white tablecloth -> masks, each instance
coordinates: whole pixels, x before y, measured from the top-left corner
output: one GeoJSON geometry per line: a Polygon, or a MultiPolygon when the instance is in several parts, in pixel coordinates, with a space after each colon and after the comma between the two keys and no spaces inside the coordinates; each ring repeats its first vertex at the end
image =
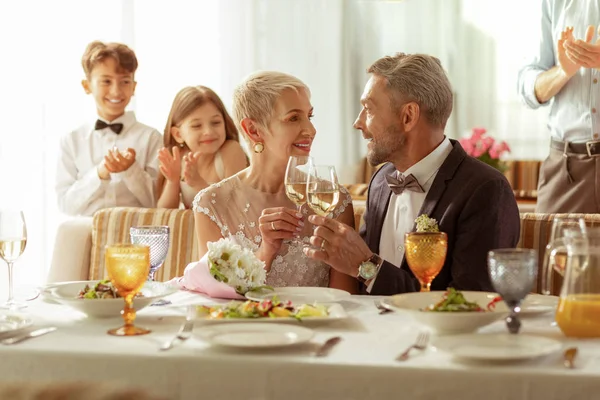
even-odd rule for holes
{"type": "MultiPolygon", "coordinates": [[[[552,316],[525,319],[523,332],[561,339],[567,345],[577,343],[580,353],[575,370],[567,370],[562,365],[560,353],[525,362],[502,364],[470,364],[454,361],[449,355],[431,347],[424,352],[415,351],[407,362],[394,361],[395,356],[411,344],[422,327],[400,312],[380,315],[373,304],[373,297],[354,296],[343,304],[350,316],[347,320],[315,326],[316,334],[314,342],[322,342],[334,335],[342,335],[343,341],[325,358],[313,358],[311,345],[268,351],[232,351],[209,346],[198,338],[193,338],[167,352],[160,352],[157,346],[175,334],[184,317],[184,311],[162,307],[150,307],[139,312],[136,323],[154,331],[149,335],[123,338],[107,335],[105,330],[121,325],[121,319],[92,320],[68,308],[39,299],[29,303],[29,311],[37,325],[54,325],[60,327],[56,332],[12,346],[0,346],[0,381],[105,381],[141,386],[173,399],[311,399],[434,399],[539,400],[600,399],[600,340],[576,341],[566,340],[556,328],[551,326],[552,316]]],[[[489,332],[505,332],[502,321],[481,330],[489,332]]],[[[177,293],[172,300],[190,301],[189,294],[177,293]]],[[[201,302],[203,297],[194,295],[192,300],[201,302]]],[[[197,325],[196,332],[203,328],[197,325]]]]}

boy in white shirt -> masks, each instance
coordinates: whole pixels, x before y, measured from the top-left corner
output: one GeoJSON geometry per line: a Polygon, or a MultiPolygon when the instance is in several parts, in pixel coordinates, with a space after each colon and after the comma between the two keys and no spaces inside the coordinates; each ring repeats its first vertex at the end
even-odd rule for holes
{"type": "Polygon", "coordinates": [[[158,171],[157,153],[162,146],[162,136],[157,130],[137,121],[133,112],[124,112],[136,88],[134,76],[138,63],[134,52],[125,45],[117,43],[104,43],[96,41],[88,45],[82,59],[85,76],[82,85],[86,93],[93,95],[96,104],[98,120],[85,124],[61,138],[56,183],[59,210],[65,214],[91,216],[99,209],[119,206],[142,207],[155,207],[154,186],[158,171]]]}

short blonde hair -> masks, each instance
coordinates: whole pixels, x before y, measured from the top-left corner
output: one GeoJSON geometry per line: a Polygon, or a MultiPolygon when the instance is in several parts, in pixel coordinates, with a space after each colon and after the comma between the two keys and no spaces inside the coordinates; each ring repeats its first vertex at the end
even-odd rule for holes
{"type": "Polygon", "coordinates": [[[305,89],[310,98],[310,91],[307,85],[297,78],[291,75],[285,73],[274,71],[258,71],[247,76],[234,90],[233,105],[233,112],[235,123],[242,132],[241,122],[243,119],[248,118],[256,122],[261,128],[267,128],[268,124],[272,117],[275,104],[282,92],[287,89],[292,89],[296,91],[299,89],[305,89]]]}
{"type": "Polygon", "coordinates": [[[386,56],[376,61],[368,68],[367,72],[384,77],[387,81],[390,88],[404,101],[408,102],[413,101],[419,104],[421,111],[430,124],[444,128],[453,108],[453,98],[452,87],[439,59],[430,55],[397,53],[393,56],[386,56]]]}

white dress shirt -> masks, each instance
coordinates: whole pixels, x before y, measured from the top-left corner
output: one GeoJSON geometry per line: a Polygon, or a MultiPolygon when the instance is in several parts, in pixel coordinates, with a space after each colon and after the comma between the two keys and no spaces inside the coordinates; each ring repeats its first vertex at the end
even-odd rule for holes
{"type": "MultiPolygon", "coordinates": [[[[523,67],[519,73],[518,88],[520,96],[526,105],[533,109],[551,104],[548,120],[548,126],[552,137],[558,141],[581,142],[600,139],[600,71],[593,68],[581,68],[555,96],[552,101],[540,104],[535,94],[535,82],[540,74],[558,64],[556,47],[562,31],[568,26],[574,27],[574,36],[579,39],[584,39],[588,25],[596,25],[600,18],[600,2],[596,0],[543,0],[539,47],[527,65],[523,67]]],[[[596,42],[598,36],[595,31],[592,43],[596,42]]]]}
{"type": "Polygon", "coordinates": [[[158,171],[157,153],[162,146],[162,136],[157,130],[137,121],[133,112],[127,112],[110,123],[123,123],[123,130],[117,135],[109,127],[99,130],[94,129],[95,122],[84,125],[61,138],[60,149],[56,180],[56,191],[60,211],[66,214],[91,216],[99,209],[121,206],[130,207],[154,207],[156,203],[154,186],[158,171]],[[110,174],[110,180],[101,180],[98,175],[98,167],[103,164],[105,156],[113,146],[122,151],[132,147],[136,153],[136,160],[126,171],[110,174]]]}
{"type": "MultiPolygon", "coordinates": [[[[398,178],[412,174],[423,188],[423,193],[407,190],[397,195],[392,192],[385,218],[382,226],[379,250],[379,256],[385,260],[400,268],[404,257],[404,239],[405,233],[412,231],[416,219],[428,192],[431,187],[439,169],[453,148],[449,139],[445,138],[440,145],[425,157],[402,173],[396,171],[398,178]]],[[[372,279],[368,288],[369,293],[376,279],[372,279]]]]}

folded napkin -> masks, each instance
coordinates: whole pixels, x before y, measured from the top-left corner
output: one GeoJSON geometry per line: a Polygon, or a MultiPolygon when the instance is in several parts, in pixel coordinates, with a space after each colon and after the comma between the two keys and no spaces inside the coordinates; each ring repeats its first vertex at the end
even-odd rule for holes
{"type": "Polygon", "coordinates": [[[188,264],[185,269],[183,276],[172,279],[169,283],[177,286],[181,289],[192,291],[205,294],[213,298],[232,299],[238,299],[243,300],[245,298],[237,293],[234,288],[222,282],[217,281],[210,273],[210,269],[208,261],[208,252],[199,261],[188,264]]]}

